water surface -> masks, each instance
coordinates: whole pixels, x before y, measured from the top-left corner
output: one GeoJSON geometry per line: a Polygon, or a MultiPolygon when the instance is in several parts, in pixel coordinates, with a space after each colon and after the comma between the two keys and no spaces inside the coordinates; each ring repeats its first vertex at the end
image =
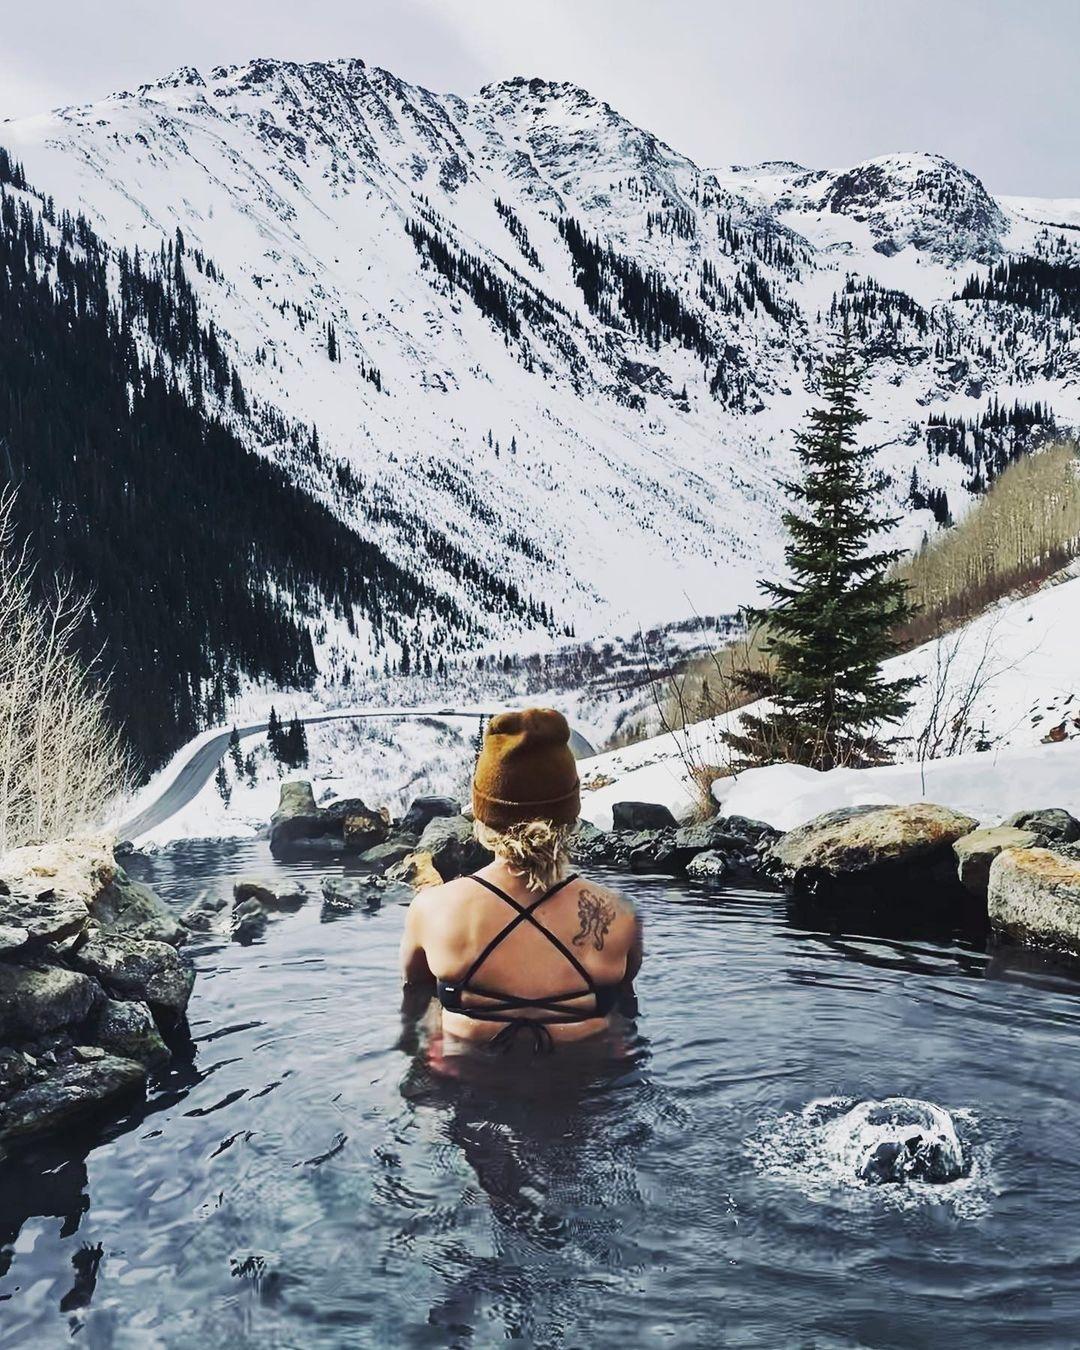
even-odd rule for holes
{"type": "Polygon", "coordinates": [[[981,936],[945,931],[915,939],[899,920],[883,926],[850,919],[825,927],[775,894],[735,888],[711,894],[670,882],[619,878],[646,916],[647,954],[623,1057],[512,1063],[505,1077],[446,1078],[430,1070],[414,1019],[403,1015],[395,962],[407,895],[390,891],[380,909],[323,922],[316,892],[323,867],[274,864],[262,844],[185,844],[150,858],[142,873],[179,908],[205,890],[224,895],[242,874],[302,879],[316,898],[250,947],[199,939],[189,1055],[156,1081],[146,1108],[61,1150],[39,1150],[0,1172],[0,1345],[109,1347],[574,1346],[776,1346],[1075,1345],[1080,1337],[1080,1169],[1074,1164],[1080,1101],[1080,985],[987,956],[981,936]],[[816,1097],[895,1095],[927,1098],[953,1110],[975,1161],[970,1179],[937,1189],[855,1186],[801,1153],[797,1113],[816,1097]]]}

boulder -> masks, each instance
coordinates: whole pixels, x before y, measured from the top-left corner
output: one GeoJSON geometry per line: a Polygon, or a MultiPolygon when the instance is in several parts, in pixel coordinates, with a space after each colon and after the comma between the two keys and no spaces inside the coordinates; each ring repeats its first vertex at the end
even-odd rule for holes
{"type": "Polygon", "coordinates": [[[729,869],[728,859],[718,851],[708,850],[696,854],[687,865],[686,872],[688,878],[700,881],[717,881],[724,877],[729,869]]]}
{"type": "Polygon", "coordinates": [[[106,999],[98,1015],[93,1034],[94,1042],[109,1052],[137,1062],[149,1068],[165,1063],[170,1053],[159,1032],[147,1005],[136,1001],[106,999]]]}
{"type": "Polygon", "coordinates": [[[471,872],[493,861],[494,855],[480,845],[474,836],[472,822],[462,816],[435,818],[428,823],[420,840],[417,851],[429,854],[433,865],[444,882],[471,872]]]}
{"type": "Polygon", "coordinates": [[[141,1091],[145,1085],[146,1071],[143,1065],[129,1059],[104,1053],[85,1062],[74,1054],[68,1063],[56,1066],[44,1079],[30,1083],[16,1091],[0,1105],[0,1142],[6,1143],[27,1136],[57,1131],[141,1091]]]}
{"type": "Polygon", "coordinates": [[[442,817],[455,816],[461,813],[460,804],[454,799],[444,796],[421,796],[413,800],[400,824],[400,830],[420,836],[432,819],[442,817]]]}
{"type": "Polygon", "coordinates": [[[1080,840],[1080,822],[1067,811],[1061,808],[1046,808],[1018,812],[1008,818],[1003,824],[1010,827],[1033,831],[1039,834],[1050,843],[1071,843],[1080,840]]]}
{"type": "Polygon", "coordinates": [[[364,809],[360,811],[354,811],[343,818],[343,840],[346,853],[360,853],[384,842],[390,831],[389,822],[382,814],[364,809]]]}
{"type": "Polygon", "coordinates": [[[71,961],[80,970],[98,979],[107,990],[122,997],[146,1002],[158,1019],[170,1025],[178,1021],[185,1011],[194,981],[194,971],[176,950],[168,944],[125,934],[95,933],[72,953],[71,961]]]}
{"type": "Polygon", "coordinates": [[[998,854],[990,866],[988,893],[988,914],[994,933],[1006,940],[1059,953],[1080,960],[1080,846],[1058,844],[1052,848],[1009,849],[998,854]]]}
{"type": "Polygon", "coordinates": [[[789,893],[833,898],[922,884],[940,885],[957,884],[952,846],[957,839],[974,830],[977,821],[948,808],[928,803],[901,806],[859,806],[831,811],[784,835],[769,845],[763,857],[767,868],[789,893]]]}
{"type": "Polygon", "coordinates": [[[727,817],[718,818],[716,823],[730,834],[748,839],[753,843],[770,842],[780,837],[781,832],[769,824],[739,815],[732,815],[727,817]]]}
{"type": "Polygon", "coordinates": [[[339,841],[342,821],[319,808],[315,802],[310,782],[302,780],[286,781],[281,785],[278,805],[270,820],[270,849],[273,856],[284,856],[302,844],[323,840],[335,834],[339,841]]]}
{"type": "Polygon", "coordinates": [[[233,899],[234,909],[249,899],[254,899],[264,910],[291,912],[301,908],[307,899],[306,893],[298,887],[288,886],[278,890],[265,881],[247,878],[236,882],[233,889],[233,899]]]}
{"type": "Polygon", "coordinates": [[[322,882],[323,905],[324,916],[357,911],[373,912],[381,906],[382,900],[383,879],[369,876],[365,878],[328,877],[322,882]]]}
{"type": "Polygon", "coordinates": [[[389,827],[389,815],[381,811],[375,812],[369,809],[361,798],[344,798],[330,801],[320,809],[322,815],[331,827],[339,830],[343,829],[345,820],[350,816],[369,816],[381,819],[389,827]]]}
{"type": "Polygon", "coordinates": [[[416,847],[415,841],[408,841],[391,839],[367,849],[358,856],[355,861],[377,872],[383,872],[412,854],[416,847]]]}
{"type": "Polygon", "coordinates": [[[232,939],[242,945],[249,945],[264,934],[268,925],[269,917],[266,910],[257,898],[249,896],[234,906],[232,917],[232,939]]]}
{"type": "Polygon", "coordinates": [[[181,914],[180,920],[191,932],[209,932],[219,926],[228,902],[222,897],[202,896],[181,914]]]}
{"type": "Polygon", "coordinates": [[[89,908],[90,914],[102,930],[109,933],[126,933],[179,946],[186,936],[184,929],[164,903],[150,888],[131,878],[117,866],[116,873],[91,902],[89,908]]]}
{"type": "Polygon", "coordinates": [[[747,836],[733,832],[729,827],[729,822],[721,818],[716,818],[705,822],[680,828],[675,833],[673,842],[675,847],[700,852],[708,850],[716,850],[739,854],[751,852],[753,848],[752,840],[747,836]]]}
{"type": "Polygon", "coordinates": [[[88,924],[88,910],[80,897],[59,894],[50,888],[35,893],[26,891],[0,893],[0,952],[37,947],[47,943],[60,941],[79,933],[88,924]]]}
{"type": "Polygon", "coordinates": [[[973,895],[986,899],[991,865],[996,856],[1005,849],[1042,846],[1046,842],[1042,836],[1032,831],[1003,826],[979,829],[963,836],[954,843],[953,848],[957,862],[959,881],[973,895]]]}
{"type": "Polygon", "coordinates": [[[664,805],[653,803],[626,801],[614,803],[612,808],[613,818],[613,828],[617,831],[631,831],[677,829],[678,823],[668,808],[664,805]]]}
{"type": "Polygon", "coordinates": [[[392,867],[385,873],[387,881],[394,882],[410,886],[417,890],[443,884],[443,879],[435,867],[430,854],[425,852],[414,852],[392,867]]]}
{"type": "Polygon", "coordinates": [[[66,1027],[82,1024],[104,1000],[99,986],[84,974],[57,966],[0,964],[0,1042],[27,1040],[66,1027]]]}
{"type": "Polygon", "coordinates": [[[629,846],[628,861],[631,870],[637,873],[656,873],[675,876],[684,873],[687,865],[703,849],[698,845],[680,846],[675,843],[675,832],[671,831],[644,832],[646,839],[629,846]]]}

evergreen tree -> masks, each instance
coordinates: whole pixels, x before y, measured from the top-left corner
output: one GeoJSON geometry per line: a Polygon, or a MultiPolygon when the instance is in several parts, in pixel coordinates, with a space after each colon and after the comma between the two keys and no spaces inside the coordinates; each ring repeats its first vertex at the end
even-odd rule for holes
{"type": "Polygon", "coordinates": [[[272,706],[269,714],[267,732],[267,743],[271,753],[276,760],[280,761],[282,757],[282,731],[280,722],[276,713],[276,709],[272,706]]]}
{"type": "Polygon", "coordinates": [[[295,716],[281,737],[281,758],[289,768],[295,769],[305,767],[308,763],[309,754],[304,724],[295,716]]]}
{"type": "Polygon", "coordinates": [[[241,774],[243,767],[243,759],[241,749],[241,742],[237,727],[233,725],[228,742],[228,750],[234,766],[237,775],[241,774]]]}
{"type": "Polygon", "coordinates": [[[750,623],[764,625],[771,670],[743,677],[743,688],[770,699],[770,710],[741,717],[741,729],[727,738],[746,764],[786,760],[825,770],[839,764],[879,763],[885,756],[876,729],[906,712],[914,679],[884,680],[879,667],[894,652],[891,631],[912,614],[904,583],[889,572],[900,551],[870,549],[871,539],[896,523],[867,509],[875,484],[871,466],[873,451],[858,444],[857,430],[866,419],[856,402],[864,372],[846,324],[836,351],[822,370],[823,405],[810,412],[808,428],[796,436],[796,452],[803,469],[799,481],[785,484],[798,509],[786,512],[788,581],[763,585],[773,602],[770,607],[748,611],[750,623]]]}
{"type": "Polygon", "coordinates": [[[225,765],[224,760],[219,762],[215,776],[215,784],[220,797],[224,805],[228,807],[231,797],[231,790],[225,765]]]}

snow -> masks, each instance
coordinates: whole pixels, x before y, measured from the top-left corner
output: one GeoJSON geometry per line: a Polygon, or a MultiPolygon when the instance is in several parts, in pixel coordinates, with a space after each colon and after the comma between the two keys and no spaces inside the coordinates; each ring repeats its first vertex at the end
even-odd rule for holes
{"type": "MultiPolygon", "coordinates": [[[[1059,581],[1027,597],[998,604],[963,628],[885,663],[886,677],[921,676],[910,713],[892,731],[898,763],[869,769],[835,769],[823,774],[803,766],[776,765],[719,778],[712,787],[722,813],[747,815],[786,830],[839,806],[933,800],[992,823],[1019,809],[1057,805],[1080,812],[1080,589],[1080,580],[1070,567],[1059,581]],[[927,731],[940,727],[938,739],[927,731]]],[[[601,828],[610,828],[613,802],[640,799],[666,804],[679,819],[691,816],[699,797],[688,769],[702,764],[730,770],[723,734],[739,717],[737,712],[592,758],[583,767],[583,816],[601,828]]]]}

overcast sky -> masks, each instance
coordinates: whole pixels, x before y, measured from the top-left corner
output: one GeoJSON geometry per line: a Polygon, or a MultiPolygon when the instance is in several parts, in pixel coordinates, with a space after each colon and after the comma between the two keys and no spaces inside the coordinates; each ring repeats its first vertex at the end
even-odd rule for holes
{"type": "Polygon", "coordinates": [[[355,55],[436,90],[470,93],[486,82],[522,73],[577,82],[706,167],[787,157],[811,166],[843,166],[889,150],[940,151],[979,174],[995,192],[1080,197],[1080,0],[301,0],[54,0],[37,4],[4,0],[0,40],[0,118],[28,115],[64,104],[89,101],[154,78],[184,63],[202,69],[263,55],[302,60],[355,55]]]}

